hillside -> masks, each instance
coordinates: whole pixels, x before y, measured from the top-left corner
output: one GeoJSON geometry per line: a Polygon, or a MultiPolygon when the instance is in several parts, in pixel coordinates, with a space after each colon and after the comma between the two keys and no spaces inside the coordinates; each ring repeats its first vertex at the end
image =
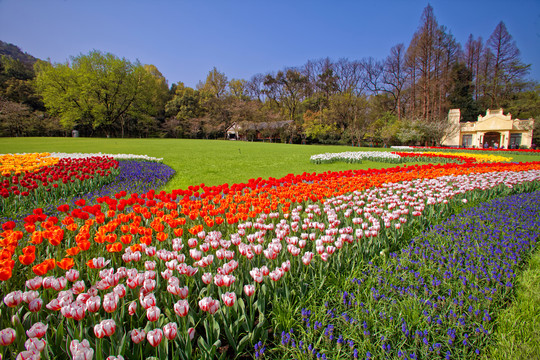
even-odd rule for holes
{"type": "Polygon", "coordinates": [[[22,51],[18,46],[8,43],[4,42],[0,40],[0,55],[4,55],[20,61],[28,67],[32,68],[34,64],[38,59],[34,57],[29,54],[22,51]]]}

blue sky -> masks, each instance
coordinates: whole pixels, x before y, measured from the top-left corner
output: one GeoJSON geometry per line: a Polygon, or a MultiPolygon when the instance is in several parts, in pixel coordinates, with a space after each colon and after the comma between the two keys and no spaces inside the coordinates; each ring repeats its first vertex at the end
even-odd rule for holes
{"type": "MultiPolygon", "coordinates": [[[[70,57],[96,49],[147,64],[155,64],[171,84],[180,81],[193,88],[214,66],[229,78],[248,79],[255,74],[279,70],[285,67],[301,66],[309,60],[322,58],[358,60],[368,57],[383,59],[388,55],[391,47],[399,43],[408,44],[419,25],[422,12],[428,2],[413,0],[326,1],[262,0],[239,1],[181,0],[0,0],[0,40],[18,45],[25,52],[42,59],[50,58],[54,62],[65,62],[70,57]]],[[[480,36],[486,41],[500,21],[504,22],[521,52],[522,61],[533,66],[529,78],[540,81],[540,0],[489,1],[461,0],[446,1],[438,0],[429,2],[433,6],[438,23],[446,27],[463,46],[469,35],[480,36]]]]}

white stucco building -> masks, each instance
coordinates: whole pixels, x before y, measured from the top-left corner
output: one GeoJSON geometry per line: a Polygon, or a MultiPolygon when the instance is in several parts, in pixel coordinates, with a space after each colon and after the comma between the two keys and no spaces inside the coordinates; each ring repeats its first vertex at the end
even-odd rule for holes
{"type": "Polygon", "coordinates": [[[485,147],[485,144],[491,148],[495,146],[507,149],[513,147],[525,146],[530,148],[532,144],[532,140],[534,123],[534,119],[521,120],[512,118],[511,114],[504,114],[503,109],[493,110],[487,110],[485,116],[479,115],[477,122],[460,122],[461,114],[459,109],[451,109],[448,116],[449,128],[441,143],[443,146],[462,147],[485,147]]]}

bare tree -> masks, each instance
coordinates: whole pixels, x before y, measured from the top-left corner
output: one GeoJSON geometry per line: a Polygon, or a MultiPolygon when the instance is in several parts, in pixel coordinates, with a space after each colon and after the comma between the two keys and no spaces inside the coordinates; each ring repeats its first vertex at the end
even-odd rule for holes
{"type": "Polygon", "coordinates": [[[402,114],[402,98],[407,79],[407,75],[405,67],[405,49],[403,44],[399,44],[391,48],[390,55],[385,59],[383,67],[382,82],[384,85],[384,91],[392,95],[395,102],[395,109],[399,120],[401,120],[402,114]]]}
{"type": "Polygon", "coordinates": [[[255,99],[261,102],[264,100],[264,79],[265,79],[264,75],[259,73],[259,74],[254,75],[246,84],[246,90],[248,95],[251,99],[255,99]]]}
{"type": "Polygon", "coordinates": [[[496,27],[487,42],[487,46],[492,52],[494,56],[493,69],[493,74],[491,87],[492,95],[492,105],[500,106],[501,102],[505,95],[505,89],[514,81],[520,80],[528,71],[529,65],[525,65],[519,60],[520,52],[502,20],[496,27]]]}
{"type": "Polygon", "coordinates": [[[338,91],[343,94],[346,93],[361,93],[364,89],[360,86],[361,82],[361,64],[357,61],[350,61],[343,58],[338,60],[334,66],[337,77],[337,81],[338,91]]]}

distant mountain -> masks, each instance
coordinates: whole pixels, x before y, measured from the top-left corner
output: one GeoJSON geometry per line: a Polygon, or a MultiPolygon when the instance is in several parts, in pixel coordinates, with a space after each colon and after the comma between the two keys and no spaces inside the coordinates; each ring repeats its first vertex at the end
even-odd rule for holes
{"type": "Polygon", "coordinates": [[[7,56],[20,61],[24,64],[30,68],[32,68],[34,64],[38,59],[22,51],[18,46],[8,43],[4,42],[0,40],[0,56],[3,55],[7,56]]]}

